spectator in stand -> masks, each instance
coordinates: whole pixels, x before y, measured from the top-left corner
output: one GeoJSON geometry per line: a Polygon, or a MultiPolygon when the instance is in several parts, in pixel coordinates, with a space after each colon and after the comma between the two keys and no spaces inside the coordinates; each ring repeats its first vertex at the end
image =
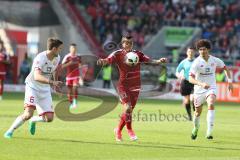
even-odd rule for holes
{"type": "Polygon", "coordinates": [[[19,75],[20,79],[20,83],[24,83],[26,78],[30,72],[31,68],[31,63],[28,57],[27,53],[25,53],[25,56],[23,61],[20,67],[20,77],[19,75]]]}
{"type": "Polygon", "coordinates": [[[7,66],[9,63],[9,57],[7,56],[6,51],[4,47],[4,44],[1,40],[0,45],[0,100],[2,100],[2,98],[4,87],[4,82],[7,71],[7,66]]]}

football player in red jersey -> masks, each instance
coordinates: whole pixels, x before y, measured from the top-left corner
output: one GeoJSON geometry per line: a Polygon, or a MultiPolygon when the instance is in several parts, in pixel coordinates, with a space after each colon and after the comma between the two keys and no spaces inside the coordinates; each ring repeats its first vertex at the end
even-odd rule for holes
{"type": "Polygon", "coordinates": [[[4,82],[6,74],[7,68],[7,64],[9,64],[9,62],[7,54],[6,55],[5,50],[2,42],[0,42],[0,100],[2,100],[2,96],[3,92],[4,82]]]}
{"type": "Polygon", "coordinates": [[[140,69],[141,62],[142,63],[148,63],[159,64],[164,63],[166,62],[166,58],[161,58],[158,60],[152,60],[141,52],[136,50],[133,50],[133,41],[131,36],[127,35],[128,36],[123,36],[121,41],[122,45],[122,49],[120,49],[114,52],[104,59],[99,59],[97,62],[98,65],[115,64],[116,64],[117,67],[119,71],[119,80],[117,85],[117,89],[121,103],[123,104],[123,110],[118,127],[114,129],[116,141],[122,141],[122,130],[126,124],[126,126],[127,130],[131,140],[137,140],[137,137],[134,132],[132,128],[132,112],[137,102],[141,86],[140,69]],[[135,56],[132,54],[136,54],[138,60],[136,64],[132,63],[128,63],[128,56],[135,56]]]}
{"type": "Polygon", "coordinates": [[[82,77],[81,79],[79,68],[81,65],[81,58],[76,54],[77,50],[76,48],[76,44],[72,43],[69,49],[70,53],[67,54],[63,59],[62,64],[62,68],[67,68],[67,71],[66,84],[68,88],[68,97],[70,104],[71,102],[70,108],[76,108],[77,106],[77,102],[78,92],[77,90],[80,82],[81,84],[82,80],[82,77]]]}

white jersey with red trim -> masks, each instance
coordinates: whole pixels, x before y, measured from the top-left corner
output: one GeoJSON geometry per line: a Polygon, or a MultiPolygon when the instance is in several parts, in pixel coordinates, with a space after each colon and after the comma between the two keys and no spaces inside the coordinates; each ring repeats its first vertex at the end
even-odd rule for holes
{"type": "Polygon", "coordinates": [[[34,80],[34,71],[37,69],[41,70],[42,75],[46,78],[49,79],[50,79],[53,73],[56,69],[60,61],[60,56],[56,57],[51,61],[47,58],[47,52],[45,51],[40,53],[34,58],[34,60],[32,66],[31,71],[27,77],[25,81],[26,84],[30,87],[34,89],[42,92],[46,91],[50,91],[50,86],[49,84],[45,84],[34,80]]]}
{"type": "MultiPolygon", "coordinates": [[[[200,56],[195,59],[191,67],[189,75],[195,77],[196,80],[202,82],[202,83],[206,83],[211,86],[210,87],[208,90],[211,89],[217,89],[216,82],[216,75],[215,77],[216,68],[224,68],[225,66],[224,62],[220,59],[216,57],[210,55],[208,61],[206,61],[200,56]]],[[[203,93],[207,91],[206,89],[198,85],[194,85],[194,93],[197,94],[203,93]]]]}

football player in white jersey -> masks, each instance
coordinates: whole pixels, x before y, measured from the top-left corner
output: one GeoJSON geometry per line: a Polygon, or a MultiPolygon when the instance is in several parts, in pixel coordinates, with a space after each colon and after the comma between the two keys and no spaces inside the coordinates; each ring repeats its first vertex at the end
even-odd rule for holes
{"type": "Polygon", "coordinates": [[[207,129],[206,138],[209,139],[213,139],[212,133],[214,121],[215,113],[214,105],[216,100],[216,90],[217,92],[216,80],[215,76],[216,68],[222,68],[225,72],[229,85],[228,89],[232,92],[233,88],[231,76],[229,71],[222,60],[218,58],[211,55],[210,56],[211,45],[210,41],[209,41],[205,39],[201,39],[196,42],[196,48],[198,51],[200,55],[195,59],[191,67],[189,75],[189,82],[194,84],[194,98],[195,112],[193,121],[194,123],[194,128],[193,128],[191,137],[193,140],[197,138],[197,134],[200,124],[199,126],[200,121],[200,117],[202,110],[202,108],[203,104],[206,100],[208,108],[207,117],[207,129]]]}
{"type": "Polygon", "coordinates": [[[24,112],[19,116],[16,119],[4,135],[5,138],[12,138],[13,132],[19,127],[26,121],[29,120],[29,129],[31,134],[34,135],[35,131],[36,122],[52,122],[54,114],[53,111],[52,104],[51,89],[50,84],[54,87],[58,87],[63,84],[61,81],[51,80],[51,77],[54,73],[57,68],[58,64],[59,64],[60,58],[59,54],[63,47],[63,42],[57,39],[53,38],[49,38],[47,42],[47,46],[48,50],[40,53],[35,57],[33,62],[31,72],[27,77],[25,81],[26,84],[25,89],[24,112]],[[35,108],[37,111],[39,116],[33,116],[35,108]]]}

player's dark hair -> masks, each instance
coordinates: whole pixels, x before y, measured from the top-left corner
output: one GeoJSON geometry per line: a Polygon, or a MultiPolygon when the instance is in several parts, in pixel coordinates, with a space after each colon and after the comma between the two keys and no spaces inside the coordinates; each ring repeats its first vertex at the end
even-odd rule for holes
{"type": "Polygon", "coordinates": [[[77,45],[75,43],[71,43],[70,46],[72,46],[76,47],[77,45]]]}
{"type": "Polygon", "coordinates": [[[211,49],[211,42],[209,40],[205,39],[201,39],[197,41],[196,44],[196,49],[199,50],[199,48],[206,47],[204,48],[211,49]]]}
{"type": "Polygon", "coordinates": [[[195,50],[195,47],[192,45],[191,45],[186,48],[189,49],[195,50]]]}
{"type": "Polygon", "coordinates": [[[56,38],[48,38],[47,43],[47,48],[48,50],[52,50],[54,47],[57,48],[64,43],[60,40],[56,38]]]}
{"type": "Polygon", "coordinates": [[[121,43],[123,43],[125,41],[132,41],[132,37],[133,38],[130,34],[126,34],[122,36],[121,43]]]}

